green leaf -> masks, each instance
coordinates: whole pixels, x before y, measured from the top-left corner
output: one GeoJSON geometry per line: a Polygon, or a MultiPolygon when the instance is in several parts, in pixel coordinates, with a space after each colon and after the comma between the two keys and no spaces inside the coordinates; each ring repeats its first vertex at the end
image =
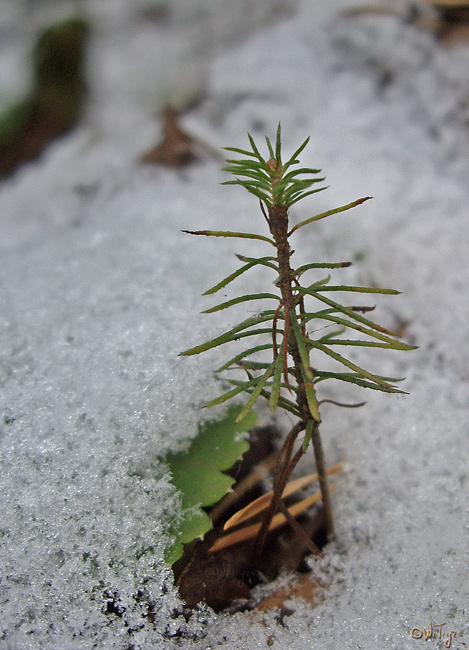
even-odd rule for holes
{"type": "MultiPolygon", "coordinates": [[[[207,296],[218,291],[224,287],[244,273],[257,264],[261,264],[260,260],[251,261],[232,273],[209,289],[202,294],[205,296],[207,296]]],[[[275,258],[269,257],[264,257],[263,260],[270,260],[275,258]]]]}
{"type": "Polygon", "coordinates": [[[334,291],[348,292],[365,293],[381,294],[392,295],[399,295],[401,292],[391,289],[386,289],[370,287],[353,286],[343,285],[328,285],[327,287],[323,288],[316,289],[316,291],[327,291],[325,292],[334,291]]]}
{"type": "Polygon", "coordinates": [[[292,164],[296,164],[297,160],[297,156],[302,152],[309,142],[310,138],[311,137],[307,137],[306,139],[294,153],[291,157],[285,164],[283,167],[284,173],[292,164]]]}
{"type": "Polygon", "coordinates": [[[305,435],[302,447],[303,453],[306,453],[309,443],[311,439],[313,427],[313,421],[309,419],[306,426],[305,435]]]}
{"type": "MultiPolygon", "coordinates": [[[[392,385],[388,388],[384,388],[374,383],[361,379],[359,375],[355,373],[338,373],[315,370],[316,378],[315,383],[329,379],[334,379],[357,385],[361,387],[388,393],[406,394],[405,392],[392,385]]],[[[403,378],[389,378],[379,377],[382,379],[394,382],[403,381],[403,378]]]]}
{"type": "Polygon", "coordinates": [[[223,147],[223,150],[230,151],[241,154],[242,155],[246,155],[252,157],[257,157],[255,153],[249,151],[234,147],[223,147]]]}
{"type": "Polygon", "coordinates": [[[271,391],[269,399],[269,407],[272,413],[275,411],[279,401],[279,398],[281,382],[283,366],[283,341],[279,348],[277,357],[275,363],[275,368],[273,380],[271,387],[271,391]]]}
{"type": "Polygon", "coordinates": [[[335,310],[346,315],[350,318],[359,322],[378,332],[391,336],[397,337],[397,334],[369,320],[353,311],[353,307],[346,307],[315,291],[304,287],[299,287],[298,290],[300,294],[304,293],[312,296],[331,307],[335,310]]]}
{"type": "Polygon", "coordinates": [[[336,340],[336,337],[340,336],[346,331],[346,327],[343,327],[338,330],[335,330],[327,334],[320,337],[319,342],[323,343],[327,343],[330,339],[336,340]]]}
{"type": "Polygon", "coordinates": [[[239,369],[248,370],[266,370],[270,364],[265,362],[247,360],[243,359],[243,360],[239,362],[238,367],[239,369]]]}
{"type": "Polygon", "coordinates": [[[290,310],[290,321],[292,325],[295,335],[297,342],[303,368],[303,372],[304,372],[308,380],[312,381],[313,377],[312,371],[310,365],[310,361],[308,352],[301,332],[298,323],[294,310],[290,310]]]}
{"type": "Polygon", "coordinates": [[[295,270],[295,274],[297,278],[305,272],[312,269],[326,269],[343,268],[350,267],[352,264],[352,262],[348,262],[328,263],[312,263],[304,265],[299,267],[295,270]]]}
{"type": "Polygon", "coordinates": [[[225,370],[231,366],[236,364],[242,360],[246,357],[256,353],[264,350],[273,348],[273,344],[265,344],[257,346],[248,349],[237,355],[231,359],[222,366],[216,370],[217,373],[221,372],[225,370]]]}
{"type": "MultiPolygon", "coordinates": [[[[401,341],[376,331],[377,325],[373,323],[371,324],[375,326],[375,329],[371,329],[342,318],[334,316],[327,312],[330,310],[325,310],[321,312],[317,312],[311,315],[311,318],[320,318],[341,325],[345,327],[359,332],[388,344],[390,348],[397,350],[408,351],[417,349],[417,346],[410,345],[401,341]]],[[[344,313],[353,317],[357,316],[355,312],[350,311],[350,310],[344,310],[344,313]]],[[[360,322],[365,321],[369,324],[372,322],[359,316],[360,322]]],[[[311,320],[308,314],[305,314],[306,317],[305,322],[311,320]]],[[[384,328],[380,328],[382,331],[384,328]]]]}
{"type": "Polygon", "coordinates": [[[345,211],[357,206],[372,198],[373,197],[364,197],[353,202],[332,210],[327,211],[314,216],[301,222],[295,226],[290,230],[289,235],[290,235],[297,230],[302,227],[308,224],[328,217],[345,211]]]}
{"type": "Polygon", "coordinates": [[[304,339],[297,321],[295,312],[291,310],[290,315],[290,319],[296,338],[301,359],[302,368],[301,368],[305,382],[305,391],[310,413],[314,420],[320,423],[320,416],[318,408],[318,403],[313,383],[314,377],[310,364],[309,355],[304,339]]]}
{"type": "MultiPolygon", "coordinates": [[[[282,178],[282,182],[289,182],[297,176],[301,174],[317,174],[321,172],[321,169],[305,168],[300,168],[288,173],[289,174],[284,174],[282,178]]],[[[310,179],[311,182],[317,182],[324,181],[325,177],[320,178],[310,179]]]]}
{"type": "Polygon", "coordinates": [[[240,268],[209,289],[205,291],[203,295],[209,295],[215,293],[226,286],[249,269],[258,264],[269,266],[275,270],[278,270],[277,266],[268,262],[277,259],[272,257],[256,258],[246,258],[237,254],[238,259],[248,262],[244,266],[240,268]]]}
{"type": "Polygon", "coordinates": [[[236,423],[242,422],[247,415],[249,413],[260,394],[268,379],[273,373],[275,368],[276,362],[273,362],[267,369],[263,376],[257,379],[257,383],[253,391],[249,400],[236,419],[236,423]]]}
{"type": "MultiPolygon", "coordinates": [[[[329,186],[325,187],[322,187],[306,192],[295,193],[294,195],[289,195],[289,198],[285,197],[285,201],[288,205],[290,207],[307,196],[326,190],[329,186]]],[[[290,232],[288,235],[292,234],[290,232]]]]}
{"type": "Polygon", "coordinates": [[[268,205],[270,205],[270,200],[266,194],[262,192],[258,188],[259,184],[252,182],[244,181],[240,179],[233,181],[227,181],[220,184],[225,185],[240,185],[244,187],[252,194],[268,205]]]}
{"type": "Polygon", "coordinates": [[[254,258],[246,256],[239,254],[235,254],[237,258],[241,261],[246,262],[251,262],[263,265],[273,269],[278,273],[278,264],[276,264],[277,257],[272,257],[254,258]]]}
{"type": "Polygon", "coordinates": [[[350,339],[336,339],[332,337],[324,337],[320,339],[321,344],[327,342],[328,345],[357,346],[356,347],[370,347],[389,349],[397,349],[393,346],[388,343],[381,342],[360,340],[350,339]]]}
{"type": "Polygon", "coordinates": [[[261,188],[269,192],[270,190],[270,186],[269,179],[262,176],[256,171],[245,170],[241,169],[227,169],[224,171],[229,171],[237,176],[242,176],[255,179],[251,181],[242,181],[239,179],[232,181],[225,181],[220,184],[224,185],[237,184],[240,182],[244,185],[246,183],[253,186],[261,188]]]}
{"type": "Polygon", "coordinates": [[[267,310],[253,317],[248,318],[227,332],[206,342],[182,352],[177,356],[191,356],[213,348],[241,337],[240,332],[257,324],[274,319],[275,311],[271,310],[267,310]]]}
{"type": "Polygon", "coordinates": [[[202,508],[216,504],[230,489],[235,480],[224,473],[248,450],[249,444],[240,434],[249,430],[254,426],[257,416],[252,411],[242,424],[234,424],[240,406],[232,406],[221,419],[209,421],[199,425],[199,433],[186,451],[175,454],[169,454],[165,460],[169,466],[171,474],[171,481],[182,494],[182,518],[172,523],[171,532],[175,539],[173,543],[166,548],[165,561],[172,565],[183,554],[183,545],[205,534],[210,528],[210,519],[202,508]]]}
{"type": "Polygon", "coordinates": [[[221,395],[207,403],[202,408],[209,408],[223,403],[236,396],[242,392],[247,392],[247,389],[252,387],[256,385],[258,378],[254,378],[247,382],[241,383],[235,388],[221,395]]]}
{"type": "Polygon", "coordinates": [[[377,376],[367,371],[343,356],[329,349],[328,346],[322,344],[317,341],[313,341],[308,339],[309,343],[314,347],[320,350],[330,357],[354,371],[360,376],[378,385],[382,388],[386,389],[393,388],[388,383],[382,380],[377,376]]]}
{"type": "Polygon", "coordinates": [[[222,310],[243,302],[254,300],[269,299],[273,299],[279,301],[282,299],[275,294],[265,293],[261,293],[259,294],[251,294],[238,297],[217,305],[213,307],[203,311],[202,313],[211,313],[222,310]]]}
{"type": "Polygon", "coordinates": [[[273,240],[269,238],[262,235],[255,234],[249,233],[236,232],[224,231],[209,231],[211,230],[196,231],[182,230],[182,232],[195,235],[201,235],[219,237],[232,237],[246,239],[255,239],[267,242],[275,246],[275,244],[273,240]]]}
{"type": "Polygon", "coordinates": [[[278,162],[281,163],[281,123],[279,122],[277,130],[276,139],[276,148],[275,157],[278,162]]]}
{"type": "Polygon", "coordinates": [[[247,135],[254,153],[259,160],[264,161],[264,160],[259,151],[251,135],[248,133],[247,135]]]}
{"type": "Polygon", "coordinates": [[[270,158],[275,158],[275,153],[274,153],[272,145],[270,140],[266,135],[266,141],[269,152],[270,158]]]}
{"type": "Polygon", "coordinates": [[[266,163],[255,160],[226,159],[226,162],[229,163],[229,166],[221,169],[221,171],[226,171],[232,173],[233,170],[249,170],[257,172],[263,177],[261,178],[270,179],[269,169],[266,163]]]}
{"type": "MultiPolygon", "coordinates": [[[[282,409],[291,413],[297,417],[301,418],[301,415],[296,404],[292,401],[280,396],[278,402],[278,404],[282,409]]],[[[268,390],[262,389],[259,396],[263,396],[266,400],[270,402],[271,393],[268,390]]],[[[231,379],[226,380],[232,385],[239,385],[243,382],[231,379]]],[[[252,393],[253,388],[248,388],[245,392],[252,393]]]]}

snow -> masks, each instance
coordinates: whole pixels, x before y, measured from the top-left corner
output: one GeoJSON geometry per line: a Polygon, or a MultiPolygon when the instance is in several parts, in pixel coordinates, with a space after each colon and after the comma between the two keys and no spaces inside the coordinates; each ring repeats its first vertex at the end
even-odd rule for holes
{"type": "MultiPolygon", "coordinates": [[[[342,18],[339,13],[348,1],[300,3],[297,11],[285,16],[279,11],[289,3],[217,3],[207,11],[201,2],[154,3],[83,3],[98,21],[90,50],[91,104],[83,125],[0,185],[1,420],[0,453],[2,502],[0,562],[1,645],[9,650],[97,648],[262,648],[325,649],[419,649],[425,642],[411,637],[412,628],[446,623],[443,632],[459,631],[451,646],[467,646],[467,441],[469,428],[467,258],[469,48],[461,46],[446,50],[428,34],[393,17],[342,18]],[[323,168],[331,188],[294,209],[293,220],[372,194],[375,198],[354,211],[322,221],[294,241],[298,261],[360,259],[345,278],[401,289],[402,296],[380,300],[376,318],[392,326],[406,321],[405,337],[421,346],[413,353],[386,355],[378,368],[385,374],[406,375],[407,398],[372,394],[363,410],[324,409],[323,435],[328,462],[346,461],[334,495],[337,535],[313,570],[329,584],[324,603],[315,609],[297,599],[294,613],[279,622],[276,613],[216,615],[205,607],[188,620],[171,614],[179,602],[170,569],[164,564],[165,525],[180,505],[161,459],[168,450],[182,449],[195,434],[203,402],[219,393],[211,371],[225,354],[216,350],[197,358],[178,358],[178,352],[218,333],[236,314],[200,315],[209,305],[200,293],[237,266],[234,251],[252,255],[265,253],[264,243],[192,238],[180,230],[228,226],[260,232],[264,224],[254,199],[238,188],[220,187],[220,162],[208,158],[183,172],[140,166],[135,161],[157,138],[153,115],[171,97],[183,103],[196,96],[204,99],[184,117],[184,126],[216,146],[245,146],[247,129],[259,140],[282,121],[284,149],[289,152],[311,134],[302,162],[323,168]],[[171,87],[168,50],[189,61],[198,74],[171,87]],[[144,23],[139,11],[167,4],[173,13],[166,27],[144,23]],[[150,37],[160,35],[159,47],[150,37]]],[[[22,68],[21,55],[11,36],[20,13],[17,3],[5,1],[1,80],[12,91],[25,85],[14,77],[22,68]]],[[[251,271],[232,291],[264,289],[271,276],[251,271]]],[[[446,638],[428,643],[441,648],[446,638]]]]}

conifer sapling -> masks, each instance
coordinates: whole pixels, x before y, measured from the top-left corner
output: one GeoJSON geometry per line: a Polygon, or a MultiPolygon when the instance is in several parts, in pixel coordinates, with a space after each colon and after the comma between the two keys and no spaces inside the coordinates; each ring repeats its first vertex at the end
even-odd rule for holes
{"type": "Polygon", "coordinates": [[[257,258],[237,255],[243,266],[206,291],[207,296],[216,293],[242,274],[259,265],[272,269],[276,275],[274,285],[278,291],[244,295],[207,309],[208,314],[247,301],[272,299],[274,306],[249,317],[216,338],[185,351],[182,355],[193,355],[235,341],[245,348],[226,362],[217,372],[244,369],[246,379],[227,378],[232,388],[204,406],[216,406],[245,392],[248,398],[236,421],[243,421],[259,397],[266,398],[273,413],[278,407],[293,415],[297,421],[285,438],[274,473],[273,495],[254,543],[253,562],[257,560],[262,552],[272,519],[278,510],[299,533],[298,525],[282,501],[282,495],[295,467],[309,446],[313,447],[324,513],[326,532],[329,537],[333,535],[334,525],[324,454],[319,430],[321,421],[320,407],[323,402],[317,397],[323,382],[334,380],[388,393],[403,393],[395,384],[401,380],[384,377],[368,371],[337,350],[360,347],[374,347],[396,350],[411,350],[412,346],[397,340],[397,335],[363,315],[375,307],[344,305],[334,296],[338,294],[398,294],[395,290],[330,283],[330,274],[311,283],[303,282],[312,272],[319,270],[337,270],[350,266],[350,262],[312,262],[297,268],[293,267],[290,241],[297,231],[327,217],[352,209],[370,198],[366,197],[308,218],[291,227],[289,220],[289,209],[301,200],[327,188],[316,185],[325,179],[319,176],[320,170],[298,167],[298,157],[309,142],[307,138],[286,162],[281,161],[281,131],[279,124],[275,145],[266,137],[268,157],[262,156],[252,137],[248,134],[251,150],[226,147],[243,158],[227,160],[228,166],[224,169],[236,178],[224,183],[241,185],[257,198],[270,235],[227,231],[184,231],[196,235],[260,240],[271,247],[272,254],[257,258]],[[321,357],[334,360],[337,369],[321,368],[321,357]],[[255,360],[257,353],[272,355],[270,361],[255,360]],[[329,324],[334,329],[322,334],[324,324],[329,324]],[[256,345],[249,344],[252,336],[256,341],[256,345]],[[316,329],[320,336],[312,335],[316,329]]]}

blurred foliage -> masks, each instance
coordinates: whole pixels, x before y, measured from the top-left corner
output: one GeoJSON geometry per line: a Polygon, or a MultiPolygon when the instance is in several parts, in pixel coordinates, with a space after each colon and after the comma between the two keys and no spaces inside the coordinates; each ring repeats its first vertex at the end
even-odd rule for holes
{"type": "Polygon", "coordinates": [[[33,81],[31,90],[27,98],[13,104],[0,115],[0,176],[6,176],[12,173],[21,163],[35,159],[49,142],[74,126],[80,114],[86,94],[86,85],[84,69],[84,56],[89,27],[87,22],[80,18],[71,18],[46,28],[38,38],[32,53],[33,81]]]}

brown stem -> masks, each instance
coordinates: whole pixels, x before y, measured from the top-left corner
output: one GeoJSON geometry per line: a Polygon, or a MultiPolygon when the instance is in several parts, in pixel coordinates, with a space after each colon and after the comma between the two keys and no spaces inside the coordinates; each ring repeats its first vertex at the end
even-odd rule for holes
{"type": "Polygon", "coordinates": [[[318,476],[318,480],[321,492],[324,511],[326,535],[329,539],[334,535],[334,528],[331,499],[327,478],[325,458],[323,450],[322,443],[319,432],[319,425],[316,421],[313,426],[311,437],[312,441],[316,464],[316,468],[318,476]]]}
{"type": "MultiPolygon", "coordinates": [[[[292,327],[287,328],[287,317],[291,310],[295,310],[297,302],[294,295],[294,285],[298,283],[290,264],[291,251],[288,239],[288,206],[272,206],[269,210],[269,224],[277,249],[277,260],[279,268],[279,286],[281,291],[285,316],[285,325],[284,344],[293,360],[293,371],[297,384],[297,395],[296,399],[304,426],[311,420],[307,398],[301,358],[295,334],[292,327]]],[[[319,423],[314,421],[312,433],[312,440],[324,510],[327,536],[333,536],[333,523],[332,506],[328,486],[324,454],[319,433],[319,423]]],[[[300,302],[300,308],[304,312],[304,304],[300,302]]]]}
{"type": "Polygon", "coordinates": [[[310,551],[312,553],[317,556],[321,556],[322,554],[319,548],[314,542],[305,532],[301,526],[291,514],[288,509],[285,505],[281,499],[279,503],[279,508],[282,513],[291,527],[298,536],[304,543],[310,551]]]}
{"type": "Polygon", "coordinates": [[[299,434],[304,428],[303,424],[300,420],[292,429],[287,436],[279,452],[273,475],[274,483],[274,487],[275,487],[284,468],[287,467],[290,462],[292,456],[294,444],[299,434]]]}
{"type": "Polygon", "coordinates": [[[285,462],[280,473],[279,480],[275,486],[269,507],[262,521],[261,527],[255,539],[251,561],[251,567],[257,567],[259,559],[262,553],[273,517],[278,509],[280,500],[286,485],[288,482],[293,471],[304,453],[301,446],[294,456],[286,466],[285,462]]]}

